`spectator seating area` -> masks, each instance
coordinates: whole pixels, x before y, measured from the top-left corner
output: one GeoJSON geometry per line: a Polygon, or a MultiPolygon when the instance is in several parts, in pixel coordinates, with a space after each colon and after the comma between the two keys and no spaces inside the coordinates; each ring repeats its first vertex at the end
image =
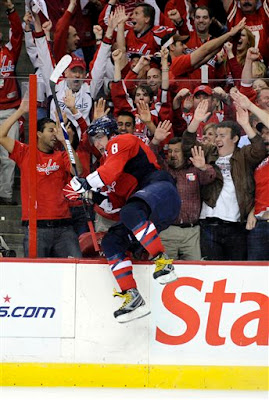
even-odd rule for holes
{"type": "MultiPolygon", "coordinates": [[[[36,168],[47,175],[46,192],[38,192],[38,229],[50,226],[58,228],[60,223],[72,225],[82,257],[99,257],[103,251],[96,251],[90,226],[93,222],[99,244],[106,231],[120,219],[120,209],[131,193],[125,193],[120,200],[113,198],[113,188],[109,187],[108,196],[113,212],[99,204],[93,204],[66,194],[66,188],[75,172],[69,166],[64,139],[55,133],[45,142],[42,135],[48,124],[58,124],[57,106],[61,109],[71,144],[76,153],[80,177],[87,178],[105,163],[105,149],[90,140],[89,127],[95,121],[107,117],[116,124],[112,133],[116,135],[129,134],[137,136],[156,156],[159,166],[174,177],[181,200],[181,210],[174,223],[159,234],[169,258],[187,260],[268,260],[269,252],[269,1],[245,0],[170,0],[165,3],[157,1],[80,0],[24,2],[5,0],[0,20],[0,212],[11,222],[2,225],[0,232],[10,248],[16,248],[19,256],[28,256],[28,250],[19,245],[28,231],[29,221],[28,197],[29,183],[24,176],[26,169],[21,154],[27,151],[29,142],[27,100],[29,74],[37,74],[37,120],[38,150],[45,154],[36,168]],[[49,80],[56,65],[66,53],[72,56],[71,61],[56,85],[57,105],[53,98],[49,80]],[[57,181],[53,177],[53,162],[60,163],[46,157],[61,152],[63,173],[57,181]],[[13,223],[11,209],[22,209],[23,226],[13,223]],[[14,228],[20,236],[13,240],[9,227],[14,228]],[[53,187],[53,196],[49,194],[51,183],[53,187]]],[[[138,248],[131,252],[138,260],[150,257],[145,249],[138,248]]],[[[66,254],[51,251],[50,257],[66,254]]]]}

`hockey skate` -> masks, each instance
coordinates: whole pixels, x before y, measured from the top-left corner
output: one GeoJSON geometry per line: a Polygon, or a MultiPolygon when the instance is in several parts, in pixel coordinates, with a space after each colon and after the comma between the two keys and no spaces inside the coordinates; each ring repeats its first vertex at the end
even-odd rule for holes
{"type": "Polygon", "coordinates": [[[178,279],[178,278],[174,270],[174,267],[172,263],[174,259],[169,259],[167,255],[165,253],[161,253],[154,259],[156,266],[155,270],[153,274],[154,279],[159,283],[164,285],[168,283],[172,282],[178,279]]]}
{"type": "Polygon", "coordinates": [[[119,293],[114,289],[113,297],[119,296],[123,298],[124,302],[120,308],[114,312],[114,316],[119,323],[123,323],[131,321],[135,319],[141,318],[149,314],[150,314],[150,310],[147,308],[144,300],[136,288],[132,288],[123,293],[119,293]]]}

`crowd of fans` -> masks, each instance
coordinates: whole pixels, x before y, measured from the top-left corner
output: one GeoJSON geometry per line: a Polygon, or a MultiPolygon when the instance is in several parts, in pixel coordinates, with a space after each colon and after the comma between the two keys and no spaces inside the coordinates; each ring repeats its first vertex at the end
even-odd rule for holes
{"type": "MultiPolygon", "coordinates": [[[[155,154],[162,169],[169,172],[175,180],[181,200],[180,214],[171,226],[161,232],[160,236],[168,256],[175,259],[192,260],[268,260],[269,250],[269,0],[223,0],[218,2],[227,15],[221,22],[211,15],[211,0],[170,0],[165,3],[152,0],[100,0],[55,2],[43,1],[27,1],[22,22],[11,0],[4,0],[10,27],[9,42],[5,42],[0,31],[0,205],[13,205],[12,193],[15,163],[19,166],[21,173],[22,220],[25,227],[24,250],[28,257],[29,195],[29,146],[19,141],[20,121],[28,110],[26,101],[20,99],[20,89],[15,75],[23,41],[38,78],[37,102],[38,136],[37,170],[41,177],[38,185],[37,198],[38,257],[96,256],[89,227],[89,220],[93,220],[99,239],[119,218],[121,200],[114,200],[112,210],[95,203],[94,210],[81,200],[72,201],[74,196],[65,188],[74,172],[66,151],[66,146],[51,93],[49,79],[57,62],[66,54],[71,54],[72,60],[56,87],[58,103],[63,113],[80,176],[85,177],[103,163],[105,148],[90,141],[87,130],[91,123],[106,116],[115,117],[117,124],[113,128],[113,134],[131,134],[140,138],[155,154]]],[[[139,259],[148,256],[140,249],[135,249],[134,254],[139,259]]],[[[107,189],[113,199],[113,185],[107,189]]]]}

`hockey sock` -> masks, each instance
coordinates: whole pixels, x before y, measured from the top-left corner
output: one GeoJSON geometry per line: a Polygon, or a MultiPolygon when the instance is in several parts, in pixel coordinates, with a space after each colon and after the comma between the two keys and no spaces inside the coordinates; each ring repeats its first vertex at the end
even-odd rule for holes
{"type": "Polygon", "coordinates": [[[110,266],[112,272],[122,292],[132,288],[136,288],[137,286],[135,281],[133,277],[133,272],[132,263],[129,257],[126,257],[126,255],[122,253],[121,254],[117,254],[107,259],[110,266]]]}
{"type": "Polygon", "coordinates": [[[164,252],[164,248],[155,226],[153,223],[147,220],[140,223],[132,230],[136,238],[150,254],[153,257],[157,256],[160,253],[164,252]]]}

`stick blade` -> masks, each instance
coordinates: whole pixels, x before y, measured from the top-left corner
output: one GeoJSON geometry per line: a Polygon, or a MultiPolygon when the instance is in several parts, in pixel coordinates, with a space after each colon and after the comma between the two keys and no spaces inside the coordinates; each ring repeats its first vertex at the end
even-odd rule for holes
{"type": "Polygon", "coordinates": [[[57,64],[53,72],[50,77],[50,81],[54,83],[55,84],[57,83],[60,77],[68,66],[69,66],[72,60],[72,58],[70,55],[66,54],[66,55],[61,58],[61,59],[57,64]]]}

